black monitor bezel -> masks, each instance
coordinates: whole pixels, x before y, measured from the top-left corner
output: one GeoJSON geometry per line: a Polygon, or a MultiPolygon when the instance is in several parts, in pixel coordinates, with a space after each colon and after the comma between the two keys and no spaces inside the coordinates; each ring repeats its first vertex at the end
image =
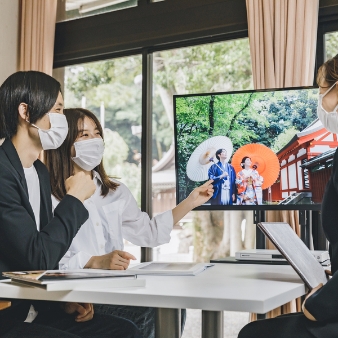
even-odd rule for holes
{"type": "MultiPolygon", "coordinates": [[[[179,197],[178,170],[178,163],[177,134],[177,126],[176,103],[176,98],[199,96],[221,95],[226,94],[240,94],[260,92],[285,91],[290,90],[310,89],[314,89],[319,88],[314,86],[301,86],[299,87],[271,88],[267,89],[249,90],[238,91],[220,92],[199,93],[189,94],[177,94],[173,95],[174,130],[175,158],[176,193],[176,204],[180,204],[179,197]]],[[[248,205],[202,205],[193,209],[194,210],[214,211],[227,210],[235,210],[239,211],[244,210],[303,210],[321,211],[321,203],[316,204],[310,204],[276,205],[258,205],[254,206],[248,205]]]]}

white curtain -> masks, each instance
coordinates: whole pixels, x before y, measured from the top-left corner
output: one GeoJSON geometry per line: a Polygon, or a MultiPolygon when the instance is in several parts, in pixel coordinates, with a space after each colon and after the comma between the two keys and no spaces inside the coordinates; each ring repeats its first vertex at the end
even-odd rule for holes
{"type": "Polygon", "coordinates": [[[313,83],[315,60],[316,42],[318,21],[318,12],[319,0],[246,0],[250,46],[254,84],[255,89],[292,87],[295,86],[311,86],[313,83]]]}
{"type": "MultiPolygon", "coordinates": [[[[306,86],[311,86],[313,83],[317,34],[319,0],[246,0],[250,49],[251,54],[254,85],[255,89],[278,88],[306,86]]],[[[281,221],[289,223],[296,233],[300,236],[299,216],[298,211],[268,211],[266,217],[267,221],[277,222],[281,221]]],[[[299,298],[268,313],[266,317],[271,318],[284,313],[301,311],[299,298]]],[[[272,249],[272,244],[268,240],[267,247],[272,249]]],[[[257,319],[252,313],[251,320],[257,319]]]]}
{"type": "Polygon", "coordinates": [[[20,63],[19,70],[37,70],[52,75],[53,65],[54,43],[55,28],[57,7],[57,0],[22,0],[21,4],[21,25],[20,48],[20,63]]]}

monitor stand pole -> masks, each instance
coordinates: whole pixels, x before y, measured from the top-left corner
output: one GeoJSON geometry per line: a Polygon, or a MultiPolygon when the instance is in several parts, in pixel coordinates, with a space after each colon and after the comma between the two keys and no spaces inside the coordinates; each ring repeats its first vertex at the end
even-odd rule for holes
{"type": "MultiPolygon", "coordinates": [[[[256,226],[256,249],[265,249],[266,247],[266,242],[264,233],[256,226]]],[[[254,213],[254,222],[257,226],[257,223],[264,222],[265,220],[265,210],[255,210],[254,213]]],[[[257,313],[256,315],[258,320],[266,319],[266,314],[259,314],[257,313]]]]}
{"type": "MultiPolygon", "coordinates": [[[[256,225],[256,249],[265,249],[266,247],[265,235],[263,233],[256,225]]],[[[254,222],[257,226],[257,223],[264,222],[265,220],[265,210],[255,210],[254,213],[254,222]]]]}
{"type": "Polygon", "coordinates": [[[299,220],[301,233],[300,236],[303,241],[307,247],[311,250],[313,250],[313,248],[311,244],[312,224],[312,211],[310,210],[299,210],[299,220]]]}

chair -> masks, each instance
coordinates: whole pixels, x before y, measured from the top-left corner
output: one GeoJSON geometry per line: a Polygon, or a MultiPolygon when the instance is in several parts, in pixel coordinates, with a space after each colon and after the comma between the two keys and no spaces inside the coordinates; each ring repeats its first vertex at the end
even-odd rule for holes
{"type": "Polygon", "coordinates": [[[5,300],[0,300],[0,311],[10,307],[11,305],[11,301],[5,300]]]}

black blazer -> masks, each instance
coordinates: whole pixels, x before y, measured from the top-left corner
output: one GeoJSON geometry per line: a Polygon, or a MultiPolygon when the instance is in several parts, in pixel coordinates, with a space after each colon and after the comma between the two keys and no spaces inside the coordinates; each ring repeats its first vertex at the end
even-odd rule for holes
{"type": "MultiPolygon", "coordinates": [[[[88,212],[83,203],[73,196],[67,195],[64,198],[54,210],[54,218],[52,213],[51,192],[49,173],[43,163],[38,160],[33,163],[38,174],[40,185],[40,231],[37,230],[34,214],[29,201],[27,184],[22,165],[15,148],[10,140],[5,140],[0,149],[0,276],[4,271],[57,269],[58,263],[68,249],[74,237],[81,226],[88,218],[88,212]]],[[[7,311],[0,311],[1,315],[7,311]]]]}
{"type": "Polygon", "coordinates": [[[321,211],[322,223],[323,229],[328,240],[330,244],[330,256],[332,268],[332,272],[338,271],[338,151],[336,151],[333,160],[333,164],[331,176],[326,186],[325,192],[323,197],[322,206],[322,213],[321,211]]]}
{"type": "Polygon", "coordinates": [[[327,284],[307,299],[305,305],[307,309],[317,320],[316,324],[309,327],[309,331],[314,334],[315,337],[338,337],[338,252],[338,153],[337,150],[334,156],[332,174],[327,184],[322,203],[322,225],[326,236],[330,244],[330,256],[331,260],[333,277],[329,280],[327,284]]]}

